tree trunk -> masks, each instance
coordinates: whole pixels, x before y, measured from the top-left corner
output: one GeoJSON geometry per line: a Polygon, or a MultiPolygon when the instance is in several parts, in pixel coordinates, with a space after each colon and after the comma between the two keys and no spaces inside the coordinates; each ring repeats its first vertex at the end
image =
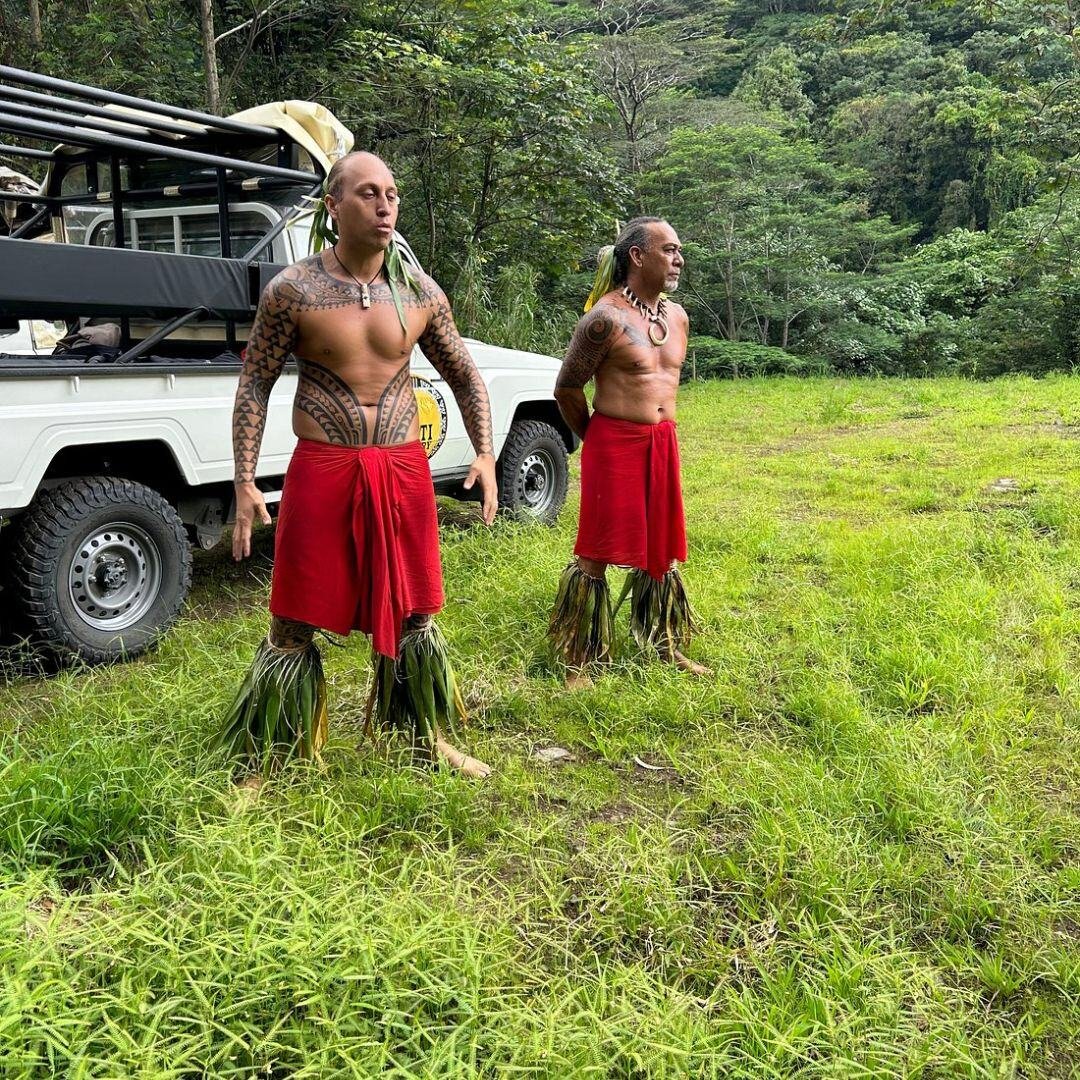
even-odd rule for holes
{"type": "Polygon", "coordinates": [[[421,109],[419,129],[423,134],[418,153],[418,173],[426,213],[427,229],[427,257],[424,267],[427,273],[436,274],[437,231],[436,204],[434,188],[436,169],[434,157],[434,142],[433,131],[437,128],[438,117],[433,115],[433,106],[430,100],[425,96],[421,109]]]}
{"type": "Polygon", "coordinates": [[[425,202],[427,214],[428,234],[428,257],[426,268],[428,273],[434,273],[434,269],[436,254],[436,245],[437,223],[435,206],[432,185],[429,178],[425,177],[423,183],[425,202]]]}
{"type": "Polygon", "coordinates": [[[206,104],[208,112],[219,115],[221,107],[212,0],[200,0],[200,29],[204,61],[204,70],[206,82],[206,104]]]}
{"type": "Polygon", "coordinates": [[[30,30],[32,48],[36,51],[41,50],[43,43],[41,17],[40,4],[40,0],[29,0],[30,30]]]}
{"type": "MultiPolygon", "coordinates": [[[[767,301],[771,301],[773,284],[771,265],[771,245],[767,228],[764,235],[765,272],[764,283],[764,290],[767,301]]],[[[769,342],[771,320],[768,314],[761,322],[761,344],[767,346],[769,342]]]]}
{"type": "Polygon", "coordinates": [[[727,234],[727,258],[725,262],[725,284],[727,324],[726,333],[728,341],[735,341],[737,334],[734,300],[734,221],[732,217],[727,234]]]}
{"type": "Polygon", "coordinates": [[[487,218],[488,204],[493,184],[494,166],[494,153],[489,149],[485,155],[481,183],[481,189],[476,204],[476,210],[471,235],[473,243],[479,246],[483,233],[488,225],[487,218]]]}
{"type": "Polygon", "coordinates": [[[641,179],[643,171],[637,135],[636,131],[627,126],[628,148],[628,153],[630,172],[633,178],[634,192],[633,197],[636,210],[639,215],[645,213],[641,189],[641,179]]]}

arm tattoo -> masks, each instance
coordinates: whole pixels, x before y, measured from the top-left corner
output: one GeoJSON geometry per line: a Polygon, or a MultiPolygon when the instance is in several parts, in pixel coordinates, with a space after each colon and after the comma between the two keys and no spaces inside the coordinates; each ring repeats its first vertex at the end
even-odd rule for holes
{"type": "Polygon", "coordinates": [[[489,399],[485,384],[465,346],[456,327],[445,295],[436,288],[431,307],[431,315],[427,326],[418,341],[425,355],[438,372],[445,378],[458,403],[467,432],[477,454],[493,454],[492,422],[489,399]]]}
{"type": "Polygon", "coordinates": [[[263,293],[256,313],[235,399],[232,426],[236,483],[254,482],[259,452],[264,431],[270,393],[294,347],[297,337],[295,315],[299,292],[291,268],[271,282],[263,293]]]}
{"type": "Polygon", "coordinates": [[[348,384],[332,370],[307,358],[300,360],[300,374],[294,406],[316,421],[330,443],[341,445],[363,445],[367,443],[367,423],[362,404],[348,384]]]}
{"type": "Polygon", "coordinates": [[[372,442],[376,444],[393,444],[402,442],[408,433],[417,411],[416,399],[413,389],[409,362],[406,361],[385,388],[379,399],[372,442]]]}
{"type": "Polygon", "coordinates": [[[621,327],[610,308],[603,306],[596,306],[578,322],[556,382],[556,389],[582,389],[590,380],[606,357],[621,327]]]}

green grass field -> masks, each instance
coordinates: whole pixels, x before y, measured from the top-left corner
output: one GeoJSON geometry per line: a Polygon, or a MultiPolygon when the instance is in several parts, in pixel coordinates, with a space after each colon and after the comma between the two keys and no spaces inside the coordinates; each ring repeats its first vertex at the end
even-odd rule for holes
{"type": "Polygon", "coordinates": [[[1080,1077],[1080,378],[1038,381],[750,381],[687,387],[679,420],[692,551],[685,575],[705,628],[692,653],[715,669],[713,680],[692,681],[631,654],[580,696],[565,693],[545,654],[542,628],[573,539],[576,506],[551,530],[515,526],[447,531],[443,542],[449,606],[442,619],[473,714],[466,745],[498,769],[486,784],[425,772],[363,744],[359,725],[370,660],[363,640],[325,650],[332,699],[331,746],[322,768],[294,766],[246,804],[206,745],[265,628],[268,535],[253,562],[236,568],[220,550],[200,559],[189,614],[154,654],[125,666],[8,683],[0,699],[0,1077],[276,1077],[497,1075],[559,1077],[1080,1077]],[[566,747],[574,760],[544,765],[536,749],[566,747]]]}

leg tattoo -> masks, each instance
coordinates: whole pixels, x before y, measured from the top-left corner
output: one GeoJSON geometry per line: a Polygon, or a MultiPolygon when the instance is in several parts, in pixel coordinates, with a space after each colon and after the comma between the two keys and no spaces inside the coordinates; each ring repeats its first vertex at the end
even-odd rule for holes
{"type": "Polygon", "coordinates": [[[305,623],[273,616],[271,622],[269,641],[272,647],[283,652],[293,652],[303,650],[312,643],[316,628],[305,623]]]}

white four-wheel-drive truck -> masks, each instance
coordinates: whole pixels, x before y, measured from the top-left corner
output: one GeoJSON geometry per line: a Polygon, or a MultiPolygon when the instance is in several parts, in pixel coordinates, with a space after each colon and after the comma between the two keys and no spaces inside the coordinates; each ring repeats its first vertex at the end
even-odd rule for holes
{"type": "MultiPolygon", "coordinates": [[[[307,254],[312,205],[333,159],[351,146],[351,136],[325,108],[306,102],[284,102],[220,118],[0,66],[0,158],[44,171],[40,191],[0,192],[0,414],[0,627],[58,658],[97,663],[141,653],[167,629],[181,609],[191,580],[191,544],[208,549],[218,542],[233,513],[231,413],[243,348],[261,289],[283,266],[307,254]]],[[[567,456],[575,442],[552,397],[559,362],[549,357],[468,341],[491,398],[502,507],[550,523],[561,510],[567,490],[567,456]]],[[[473,455],[453,394],[418,349],[412,365],[423,439],[437,491],[456,494],[473,455]]],[[[297,371],[290,365],[272,395],[257,479],[271,508],[279,499],[293,444],[291,409],[297,371]]]]}

